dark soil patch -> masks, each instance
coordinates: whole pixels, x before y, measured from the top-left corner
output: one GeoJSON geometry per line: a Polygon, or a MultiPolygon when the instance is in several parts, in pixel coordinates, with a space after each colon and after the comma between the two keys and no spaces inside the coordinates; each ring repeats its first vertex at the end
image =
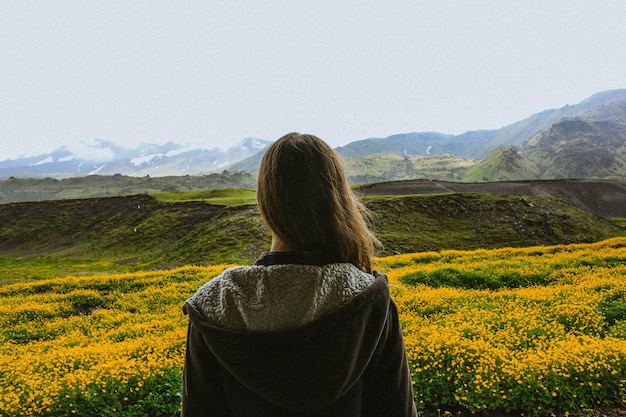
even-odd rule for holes
{"type": "Polygon", "coordinates": [[[540,196],[560,198],[587,212],[606,218],[614,217],[626,218],[626,183],[617,181],[565,179],[561,180],[541,180],[465,183],[424,180],[413,180],[378,183],[359,187],[359,192],[364,195],[397,195],[420,194],[432,194],[454,192],[496,194],[509,194],[531,196],[540,196]]]}

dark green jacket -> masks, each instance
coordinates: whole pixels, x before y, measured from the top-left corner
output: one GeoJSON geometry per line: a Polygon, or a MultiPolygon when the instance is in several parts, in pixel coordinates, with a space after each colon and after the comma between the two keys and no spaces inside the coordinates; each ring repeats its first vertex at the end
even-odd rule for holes
{"type": "Polygon", "coordinates": [[[189,324],[183,386],[183,416],[248,417],[314,416],[319,417],[410,417],[416,415],[410,376],[396,308],[389,296],[387,279],[384,275],[376,273],[375,277],[367,287],[329,313],[303,326],[275,331],[248,331],[223,328],[207,320],[196,296],[185,302],[184,310],[189,316],[189,324]]]}

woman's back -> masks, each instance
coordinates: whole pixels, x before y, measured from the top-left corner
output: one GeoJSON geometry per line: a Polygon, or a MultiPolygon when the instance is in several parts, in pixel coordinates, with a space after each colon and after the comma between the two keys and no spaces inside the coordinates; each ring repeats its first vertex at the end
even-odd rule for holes
{"type": "Polygon", "coordinates": [[[183,386],[183,416],[277,417],[281,416],[352,417],[408,417],[416,415],[409,371],[395,304],[390,300],[386,277],[371,270],[373,251],[378,241],[368,226],[366,210],[350,189],[339,156],[326,144],[315,136],[292,133],[281,138],[265,151],[258,174],[257,200],[262,219],[272,236],[271,249],[252,266],[229,269],[203,286],[183,307],[190,318],[183,386]]]}
{"type": "Polygon", "coordinates": [[[412,416],[414,411],[411,384],[395,307],[389,298],[386,276],[379,275],[375,278],[350,264],[313,265],[289,263],[275,265],[243,267],[228,270],[205,285],[185,304],[185,310],[190,315],[189,352],[185,366],[185,391],[183,395],[183,416],[315,416],[319,417],[412,416]]]}

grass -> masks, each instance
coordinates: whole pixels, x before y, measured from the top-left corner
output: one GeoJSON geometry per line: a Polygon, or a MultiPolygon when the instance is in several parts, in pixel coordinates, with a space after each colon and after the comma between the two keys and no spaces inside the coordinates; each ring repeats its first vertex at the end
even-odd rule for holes
{"type": "MultiPolygon", "coordinates": [[[[507,410],[541,406],[525,415],[548,415],[614,401],[623,392],[626,373],[622,341],[626,339],[625,240],[581,246],[572,243],[601,241],[614,236],[624,236],[625,219],[611,219],[613,223],[591,216],[558,199],[500,195],[450,194],[363,198],[373,214],[376,228],[388,254],[405,254],[379,259],[378,268],[387,273],[405,325],[412,369],[422,410],[461,408],[478,412],[492,404],[507,410]],[[544,369],[557,356],[576,362],[578,353],[605,367],[567,378],[554,374],[569,369],[563,361],[544,369]],[[477,390],[476,375],[490,383],[489,392],[477,390]],[[542,347],[524,361],[512,360],[535,346],[542,347]],[[480,358],[497,358],[500,369],[480,358]],[[512,339],[501,349],[504,335],[512,339]],[[554,390],[546,397],[541,386],[554,390]],[[464,366],[452,362],[462,357],[464,366]]],[[[55,415],[68,415],[72,408],[80,415],[154,415],[176,415],[185,327],[180,305],[196,288],[231,263],[248,264],[269,247],[269,238],[260,221],[252,190],[229,189],[162,193],[124,197],[0,205],[0,362],[0,377],[15,378],[0,384],[19,391],[0,390],[0,415],[55,415]]]]}
{"type": "Polygon", "coordinates": [[[231,207],[224,210],[209,221],[198,223],[195,228],[185,235],[172,242],[167,251],[163,252],[159,260],[159,264],[166,265],[243,263],[244,264],[252,263],[262,252],[269,250],[270,237],[263,226],[256,207],[231,207]]]}
{"type": "Polygon", "coordinates": [[[589,215],[562,200],[552,198],[503,195],[446,193],[425,195],[401,196],[365,197],[364,201],[372,213],[378,236],[385,245],[387,254],[437,250],[448,248],[468,249],[529,246],[597,241],[615,236],[623,236],[624,232],[611,223],[589,215]]]}
{"type": "Polygon", "coordinates": [[[122,272],[135,270],[136,268],[127,267],[113,260],[99,259],[69,259],[58,257],[38,256],[40,257],[27,257],[23,258],[15,257],[0,257],[0,285],[18,282],[24,282],[45,279],[69,275],[76,275],[91,274],[99,272],[103,273],[122,272]]]}
{"type": "Polygon", "coordinates": [[[616,224],[617,224],[623,228],[625,228],[626,230],[626,218],[622,218],[612,217],[613,218],[609,218],[609,220],[616,224]]]}
{"type": "Polygon", "coordinates": [[[203,201],[215,205],[232,207],[246,205],[256,204],[256,191],[252,189],[241,189],[225,188],[223,189],[216,189],[189,191],[171,192],[163,192],[151,194],[157,201],[167,203],[196,201],[203,201]]]}
{"type": "MultiPolygon", "coordinates": [[[[198,265],[230,263],[249,263],[269,248],[270,237],[263,227],[256,204],[247,204],[255,198],[252,190],[229,189],[104,198],[8,204],[0,205],[0,257],[8,262],[36,264],[42,260],[61,263],[69,273],[77,272],[80,264],[99,272],[104,265],[111,265],[121,272],[150,268],[169,268],[191,264],[198,265]]],[[[597,241],[616,236],[624,236],[626,232],[615,224],[587,214],[560,200],[551,198],[523,198],[519,196],[468,194],[433,194],[384,197],[363,197],[373,214],[375,230],[385,247],[384,255],[432,250],[489,248],[597,241]]]]}
{"type": "MultiPolygon", "coordinates": [[[[257,252],[269,239],[262,226],[255,206],[239,205],[240,201],[231,200],[231,205],[214,205],[186,193],[166,195],[170,202],[162,202],[149,195],[28,203],[17,203],[0,206],[0,257],[22,261],[32,258],[55,258],[79,263],[86,259],[97,259],[122,265],[128,268],[159,268],[195,264],[239,262],[248,262],[259,256],[257,252]]],[[[202,193],[201,196],[217,199],[250,199],[250,190],[233,190],[229,192],[202,193]]]]}

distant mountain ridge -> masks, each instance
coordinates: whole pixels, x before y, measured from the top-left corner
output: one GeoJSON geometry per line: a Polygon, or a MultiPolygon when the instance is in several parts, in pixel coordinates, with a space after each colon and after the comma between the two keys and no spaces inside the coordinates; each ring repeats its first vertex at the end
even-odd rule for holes
{"type": "MultiPolygon", "coordinates": [[[[579,107],[585,111],[574,117],[565,116],[519,143],[503,143],[485,158],[470,168],[463,177],[463,181],[496,181],[526,179],[562,179],[567,178],[590,179],[626,179],[626,90],[617,90],[610,92],[599,93],[584,101],[579,107]]],[[[564,113],[573,114],[570,106],[564,113]]]]}
{"type": "Polygon", "coordinates": [[[413,133],[392,136],[385,138],[374,138],[353,142],[343,147],[338,147],[337,151],[344,157],[362,157],[374,153],[395,152],[407,150],[408,154],[424,156],[438,154],[451,154],[470,159],[480,159],[484,158],[500,146],[516,146],[531,138],[536,134],[565,118],[572,118],[581,117],[600,120],[615,119],[626,120],[626,89],[619,89],[597,93],[577,105],[567,105],[559,109],[545,110],[532,116],[499,129],[470,131],[455,136],[429,132],[413,133]]]}
{"type": "Polygon", "coordinates": [[[111,141],[97,139],[91,144],[86,144],[77,152],[65,145],[51,152],[32,157],[27,157],[0,161],[0,179],[9,177],[52,178],[63,178],[92,175],[112,175],[119,174],[133,176],[147,176],[200,175],[225,169],[232,163],[246,158],[266,148],[272,142],[263,139],[247,138],[223,152],[218,148],[208,149],[189,147],[171,142],[160,145],[144,143],[136,148],[130,148],[119,146],[111,141]]]}
{"type": "MultiPolygon", "coordinates": [[[[626,88],[597,93],[578,104],[543,111],[500,129],[469,131],[459,135],[431,132],[419,132],[398,134],[383,138],[372,138],[355,141],[335,149],[345,161],[348,175],[353,183],[360,183],[422,178],[455,181],[488,181],[575,178],[626,179],[626,88]]],[[[92,153],[91,159],[65,147],[34,157],[0,161],[0,180],[11,177],[32,178],[62,178],[95,174],[102,175],[157,176],[202,175],[228,170],[255,173],[259,166],[263,152],[272,141],[249,138],[226,150],[187,148],[172,142],[162,145],[144,144],[136,149],[123,148],[109,141],[97,140],[86,148],[92,153]]]]}
{"type": "MultiPolygon", "coordinates": [[[[626,179],[626,88],[597,93],[578,104],[565,106],[559,109],[545,110],[520,121],[499,129],[471,131],[455,136],[432,132],[419,132],[394,135],[384,138],[373,138],[356,141],[335,149],[344,159],[348,175],[353,183],[357,184],[410,179],[425,179],[470,182],[569,178],[612,179],[626,179]]],[[[232,169],[250,171],[257,170],[262,156],[258,154],[232,165],[232,169]]]]}

